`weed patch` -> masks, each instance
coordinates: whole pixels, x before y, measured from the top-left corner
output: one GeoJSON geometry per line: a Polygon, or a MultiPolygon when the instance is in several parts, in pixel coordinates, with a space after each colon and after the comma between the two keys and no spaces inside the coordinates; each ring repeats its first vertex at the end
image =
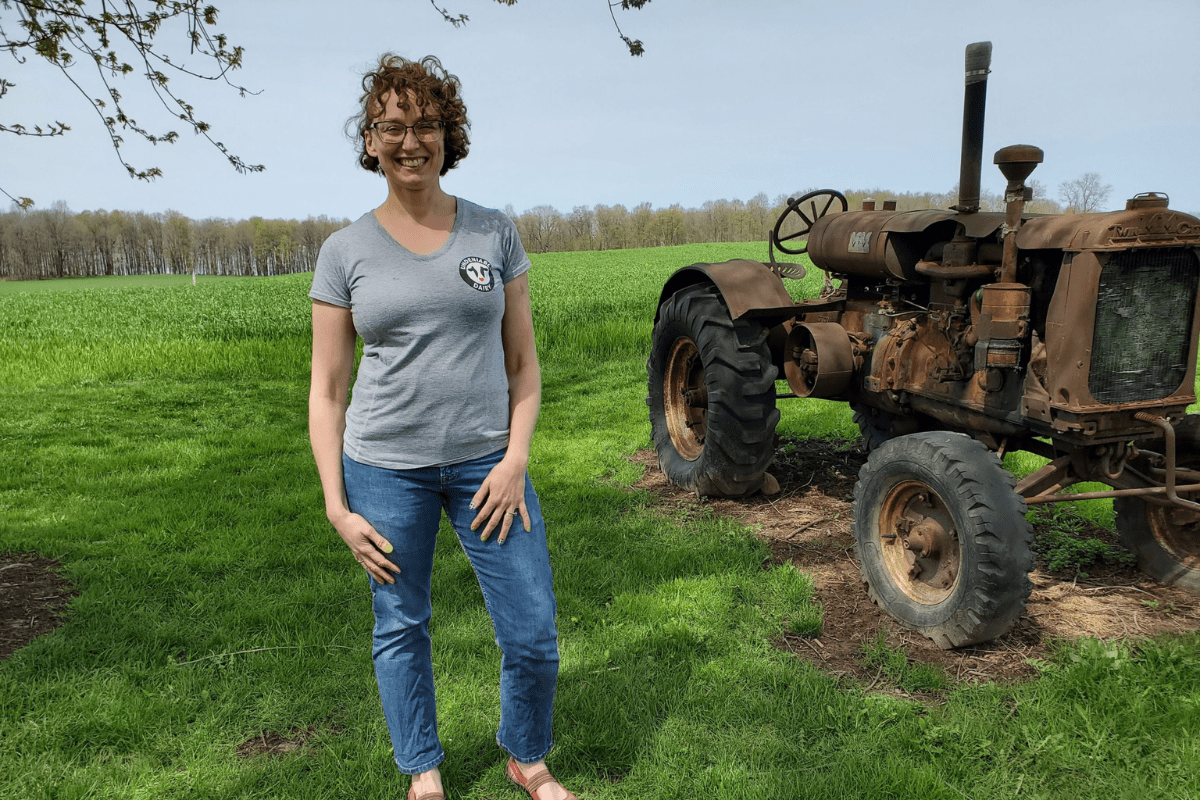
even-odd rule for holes
{"type": "Polygon", "coordinates": [[[1034,541],[1033,548],[1044,560],[1046,569],[1053,572],[1069,571],[1082,578],[1090,577],[1087,570],[1097,564],[1133,566],[1136,562],[1134,555],[1118,545],[1088,534],[1094,527],[1071,506],[1066,504],[1047,504],[1034,507],[1027,517],[1037,528],[1038,534],[1034,541]]]}

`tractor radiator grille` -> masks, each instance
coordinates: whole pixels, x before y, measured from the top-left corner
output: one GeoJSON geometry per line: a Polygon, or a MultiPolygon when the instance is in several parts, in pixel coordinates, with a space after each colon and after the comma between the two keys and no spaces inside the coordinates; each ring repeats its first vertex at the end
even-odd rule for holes
{"type": "Polygon", "coordinates": [[[1154,248],[1113,253],[1102,268],[1099,287],[1088,388],[1095,399],[1104,405],[1155,400],[1169,396],[1179,389],[1187,374],[1192,317],[1200,274],[1200,260],[1191,248],[1154,248]]]}

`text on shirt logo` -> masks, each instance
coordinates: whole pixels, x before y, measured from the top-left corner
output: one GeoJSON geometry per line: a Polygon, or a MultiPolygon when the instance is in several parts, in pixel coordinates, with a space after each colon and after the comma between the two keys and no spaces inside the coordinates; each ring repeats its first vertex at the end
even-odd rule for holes
{"type": "Polygon", "coordinates": [[[492,266],[486,259],[471,256],[461,260],[459,269],[460,274],[465,282],[474,289],[481,292],[491,292],[495,287],[495,281],[492,271],[492,266]]]}

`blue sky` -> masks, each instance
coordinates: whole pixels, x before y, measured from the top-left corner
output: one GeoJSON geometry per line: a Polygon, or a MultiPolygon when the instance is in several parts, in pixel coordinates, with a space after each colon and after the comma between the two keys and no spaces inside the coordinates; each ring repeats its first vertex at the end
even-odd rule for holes
{"type": "MultiPolygon", "coordinates": [[[[1093,170],[1114,187],[1108,205],[1117,208],[1137,191],[1167,191],[1175,208],[1200,214],[1200,60],[1196,56],[1200,9],[1197,0],[989,2],[938,0],[655,0],[642,11],[616,12],[624,32],[646,44],[646,56],[631,59],[613,28],[606,0],[521,0],[511,9],[489,0],[439,0],[440,5],[471,18],[462,29],[447,24],[426,0],[351,0],[337,5],[307,0],[223,0],[219,28],[246,49],[245,65],[234,78],[260,94],[243,98],[220,85],[177,87],[232,151],[268,169],[259,175],[239,176],[208,146],[184,131],[179,144],[154,148],[129,140],[126,157],[137,166],[159,165],[166,175],[151,184],[128,179],[88,105],[52,70],[3,62],[0,75],[18,84],[0,103],[2,123],[64,121],[74,128],[63,140],[0,138],[0,185],[11,194],[32,196],[41,208],[62,199],[73,209],[176,210],[194,218],[357,216],[383,200],[384,182],[357,167],[342,124],[355,110],[361,72],[383,51],[415,58],[432,52],[462,80],[473,132],[471,155],[442,181],[447,190],[485,205],[522,211],[544,203],[565,212],[578,205],[651,203],[654,207],[785,193],[815,187],[946,192],[958,179],[964,47],[973,41],[993,41],[982,186],[1000,192],[1004,181],[990,159],[1005,144],[1037,144],[1046,154],[1034,176],[1054,194],[1059,183],[1093,170]]],[[[140,100],[138,122],[161,129],[170,123],[140,100]]],[[[136,81],[126,81],[126,97],[138,95],[136,81]]]]}

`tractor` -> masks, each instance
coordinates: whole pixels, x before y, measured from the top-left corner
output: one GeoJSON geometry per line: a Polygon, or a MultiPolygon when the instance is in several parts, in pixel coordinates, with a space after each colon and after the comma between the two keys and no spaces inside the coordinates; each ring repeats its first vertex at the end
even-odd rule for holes
{"type": "Polygon", "coordinates": [[[1118,534],[1145,573],[1166,584],[1200,593],[1200,416],[1185,413],[1195,397],[1200,279],[1200,218],[1169,209],[1167,195],[1151,191],[1131,198],[1120,212],[1039,215],[1025,210],[1033,194],[1026,181],[1044,156],[1034,145],[1011,145],[993,154],[1006,183],[1003,212],[980,210],[983,121],[992,44],[984,42],[967,46],[959,202],[947,210],[898,211],[893,203],[851,211],[843,194],[827,189],[791,199],[769,235],[769,260],[692,264],[673,273],[661,291],[647,367],[649,415],[659,464],[670,481],[702,496],[739,497],[774,488],[770,473],[782,396],[847,401],[870,455],[855,484],[853,507],[855,550],[869,598],[897,620],[947,649],[986,642],[1008,631],[1024,611],[1034,562],[1028,506],[1112,497],[1118,534]],[[806,256],[827,275],[821,296],[796,303],[782,281],[804,276],[803,265],[776,260],[775,253],[806,256]],[[1041,455],[1048,463],[1019,480],[1002,466],[1002,457],[1016,450],[1041,455]],[[776,381],[785,379],[790,392],[777,393],[776,381]]]}

